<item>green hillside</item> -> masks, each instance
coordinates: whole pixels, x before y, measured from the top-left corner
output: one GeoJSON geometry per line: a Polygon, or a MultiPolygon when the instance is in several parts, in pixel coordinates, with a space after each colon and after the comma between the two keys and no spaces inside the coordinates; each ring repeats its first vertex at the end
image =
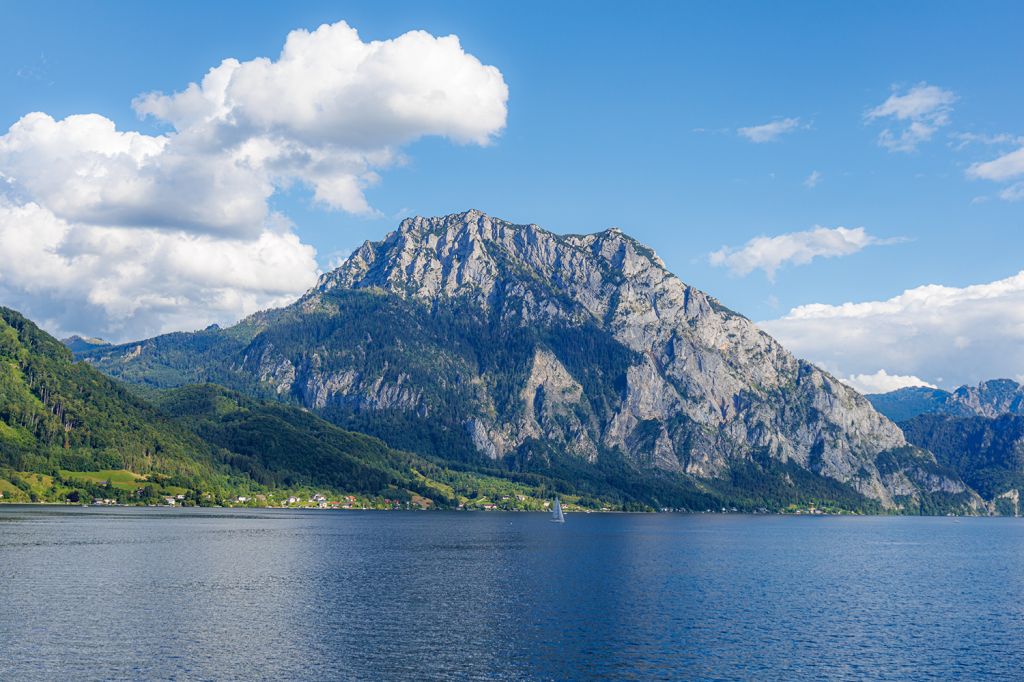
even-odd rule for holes
{"type": "Polygon", "coordinates": [[[417,472],[433,469],[432,465],[422,459],[390,449],[378,439],[341,429],[303,410],[283,405],[260,402],[212,384],[189,386],[157,394],[156,404],[165,413],[215,447],[222,449],[222,457],[233,470],[244,472],[259,484],[271,489],[289,489],[320,486],[338,490],[385,493],[393,486],[451,503],[444,490],[430,487],[417,472]]]}
{"type": "Polygon", "coordinates": [[[160,414],[155,408],[132,395],[123,386],[84,363],[74,363],[70,351],[17,312],[0,307],[0,465],[15,470],[53,474],[61,470],[82,471],[126,469],[142,475],[159,473],[187,486],[227,482],[226,472],[215,469],[210,446],[193,434],[160,414]]]}

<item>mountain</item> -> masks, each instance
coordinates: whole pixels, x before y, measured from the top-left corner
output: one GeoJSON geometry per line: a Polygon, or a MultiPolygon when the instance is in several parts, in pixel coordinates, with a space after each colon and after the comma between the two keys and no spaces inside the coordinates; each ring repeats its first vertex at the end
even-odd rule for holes
{"type": "Polygon", "coordinates": [[[903,388],[883,394],[870,394],[864,395],[878,411],[893,421],[900,422],[921,414],[932,413],[939,413],[950,401],[952,394],[944,390],[920,386],[903,388]]]}
{"type": "Polygon", "coordinates": [[[109,375],[149,386],[164,387],[212,381],[255,395],[303,406],[342,427],[376,435],[393,447],[448,461],[489,462],[508,471],[540,472],[567,481],[599,479],[621,486],[659,486],[659,501],[673,496],[668,490],[730,495],[747,500],[800,501],[803,490],[816,488],[894,508],[935,502],[969,504],[975,499],[962,481],[906,442],[902,432],[859,394],[807,362],[794,357],[751,322],[669,272],[653,251],[616,229],[588,235],[557,235],[533,225],[518,225],[471,211],[443,217],[407,219],[381,242],[367,242],[293,305],[255,315],[230,328],[164,336],[80,354],[109,375]]]}
{"type": "Polygon", "coordinates": [[[940,463],[958,472],[962,479],[985,498],[999,504],[1012,504],[1013,510],[1002,509],[1002,513],[1020,514],[1019,501],[1020,490],[1024,490],[1024,416],[1007,414],[996,417],[971,416],[963,417],[933,414],[923,414],[901,423],[908,440],[933,452],[940,463]]]}
{"type": "MultiPolygon", "coordinates": [[[[0,498],[6,501],[91,501],[94,497],[152,503],[167,495],[182,495],[188,503],[213,503],[265,493],[273,499],[275,491],[317,490],[409,502],[424,506],[478,505],[516,494],[517,507],[538,507],[555,484],[541,477],[495,478],[486,471],[452,471],[411,454],[393,450],[375,438],[343,430],[298,407],[255,400],[215,385],[186,386],[170,391],[148,391],[149,401],[84,362],[74,362],[70,350],[17,312],[0,307],[0,498]]],[[[634,503],[621,495],[615,499],[589,498],[589,506],[627,506],[634,503]]]]}
{"type": "Polygon", "coordinates": [[[924,387],[909,387],[882,394],[874,394],[866,396],[876,409],[895,421],[903,421],[921,414],[941,414],[959,416],[995,417],[1006,414],[1024,415],[1024,386],[1010,379],[996,379],[982,382],[977,386],[961,386],[952,392],[924,387]]]}
{"type": "Polygon", "coordinates": [[[101,339],[89,337],[84,337],[77,335],[72,336],[61,340],[61,343],[74,353],[81,353],[97,349],[102,347],[111,345],[110,343],[101,339]]]}

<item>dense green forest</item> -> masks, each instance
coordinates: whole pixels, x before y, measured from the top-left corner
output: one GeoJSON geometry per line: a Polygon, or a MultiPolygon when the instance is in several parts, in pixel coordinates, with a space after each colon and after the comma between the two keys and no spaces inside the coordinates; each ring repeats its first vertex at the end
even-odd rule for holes
{"type": "Polygon", "coordinates": [[[974,416],[960,417],[935,414],[921,414],[900,424],[910,442],[932,451],[939,462],[956,471],[965,482],[989,500],[1012,489],[1024,490],[1024,417],[1017,415],[1005,415],[995,418],[974,416]]]}
{"type": "Polygon", "coordinates": [[[0,308],[0,465],[11,469],[51,474],[63,470],[129,469],[141,474],[158,473],[172,477],[184,485],[197,485],[201,482],[228,483],[228,471],[216,469],[210,446],[186,428],[174,423],[153,406],[131,394],[124,386],[83,363],[75,363],[69,350],[12,309],[0,308]]]}

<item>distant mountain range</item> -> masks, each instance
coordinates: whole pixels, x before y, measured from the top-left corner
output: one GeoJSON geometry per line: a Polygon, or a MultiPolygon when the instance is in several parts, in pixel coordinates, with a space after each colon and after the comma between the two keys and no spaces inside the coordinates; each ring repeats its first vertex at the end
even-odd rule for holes
{"type": "Polygon", "coordinates": [[[1024,386],[1010,379],[996,379],[982,382],[977,386],[962,386],[951,392],[927,387],[909,387],[886,393],[866,396],[879,411],[898,422],[910,443],[933,452],[941,465],[957,472],[963,480],[1004,514],[1020,514],[1020,491],[1024,489],[1024,386]]]}
{"type": "Polygon", "coordinates": [[[878,411],[895,421],[904,421],[920,414],[941,414],[959,416],[995,417],[1006,414],[1024,415],[1024,386],[1010,379],[995,379],[982,382],[977,386],[962,386],[951,392],[927,387],[909,387],[882,394],[872,394],[866,396],[878,411]]]}
{"type": "Polygon", "coordinates": [[[232,327],[166,335],[134,343],[83,349],[76,354],[110,376],[155,390],[212,382],[257,399],[271,399],[303,408],[343,428],[377,436],[391,447],[455,467],[487,467],[506,475],[544,476],[566,489],[654,506],[698,508],[716,505],[778,508],[815,502],[849,509],[927,511],[979,509],[982,501],[955,472],[906,440],[902,431],[859,394],[811,364],[794,357],[751,322],[673,275],[650,249],[615,229],[589,235],[560,235],[472,211],[443,217],[409,219],[380,242],[368,242],[293,305],[253,315],[232,327]]]}
{"type": "Polygon", "coordinates": [[[62,345],[63,344],[74,353],[82,353],[106,346],[112,345],[110,343],[101,339],[74,335],[61,340],[62,345]]]}

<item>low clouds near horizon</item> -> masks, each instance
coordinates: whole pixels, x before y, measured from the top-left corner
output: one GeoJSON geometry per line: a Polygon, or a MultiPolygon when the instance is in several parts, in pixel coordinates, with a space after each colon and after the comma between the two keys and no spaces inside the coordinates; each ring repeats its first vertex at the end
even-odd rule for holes
{"type": "Polygon", "coordinates": [[[289,33],[278,59],[225,60],[180,92],[143,94],[132,102],[137,113],[167,125],[168,132],[156,136],[117,128],[113,121],[99,114],[74,115],[58,120],[43,112],[27,113],[0,137],[0,294],[4,304],[20,309],[56,333],[82,332],[118,340],[236,320],[257,310],[291,301],[314,283],[318,273],[314,248],[301,242],[287,217],[270,211],[269,202],[276,190],[298,183],[310,188],[315,201],[326,208],[357,214],[374,214],[364,191],[381,180],[379,174],[402,160],[401,147],[425,136],[440,136],[459,144],[489,145],[506,125],[508,90],[500,71],[465,52],[456,36],[438,37],[416,30],[390,40],[365,42],[344,22],[289,33]]]}
{"type": "Polygon", "coordinates": [[[887,300],[797,306],[780,318],[758,323],[795,354],[816,363],[839,377],[854,378],[849,383],[863,387],[873,382],[880,387],[888,375],[907,385],[936,385],[949,388],[995,378],[1024,379],[1024,271],[1005,279],[962,287],[953,287],[934,284],[915,287],[887,300]]]}
{"type": "Polygon", "coordinates": [[[918,377],[911,375],[890,374],[883,368],[872,374],[862,373],[844,377],[840,376],[840,380],[849,385],[863,394],[886,393],[908,387],[917,387],[938,388],[934,385],[918,377]]]}

